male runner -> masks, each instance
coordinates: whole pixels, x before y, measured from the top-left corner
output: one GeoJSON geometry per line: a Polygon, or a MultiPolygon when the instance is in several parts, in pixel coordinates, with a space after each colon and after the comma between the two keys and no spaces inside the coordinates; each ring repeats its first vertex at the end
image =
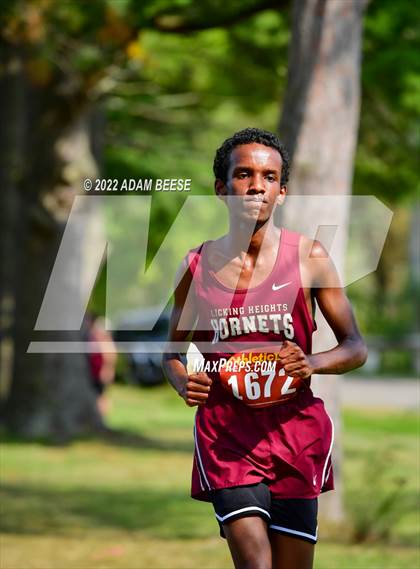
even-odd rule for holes
{"type": "Polygon", "coordinates": [[[366,347],[360,335],[348,300],[340,285],[337,272],[321,243],[274,225],[272,213],[286,197],[289,166],[287,152],[275,134],[250,127],[227,139],[217,151],[214,163],[216,195],[227,203],[229,214],[229,232],[219,239],[207,242],[188,252],[178,272],[174,307],[170,324],[169,341],[187,343],[193,329],[192,341],[202,350],[207,361],[217,362],[238,352],[244,354],[241,343],[253,343],[255,354],[270,351],[280,360],[282,370],[270,385],[258,374],[248,375],[246,389],[239,387],[238,375],[231,375],[223,384],[221,370],[188,374],[179,353],[165,353],[162,364],[170,382],[189,407],[198,406],[195,421],[195,451],[192,480],[192,498],[213,502],[222,537],[226,537],[236,568],[310,569],[313,563],[314,545],[317,540],[317,496],[333,487],[331,457],[333,426],[321,399],[314,397],[310,388],[311,374],[344,373],[363,364],[367,357],[366,347]],[[312,355],[311,338],[316,327],[313,316],[317,304],[337,338],[336,348],[312,355]],[[275,398],[271,389],[277,380],[282,387],[275,398]]]}

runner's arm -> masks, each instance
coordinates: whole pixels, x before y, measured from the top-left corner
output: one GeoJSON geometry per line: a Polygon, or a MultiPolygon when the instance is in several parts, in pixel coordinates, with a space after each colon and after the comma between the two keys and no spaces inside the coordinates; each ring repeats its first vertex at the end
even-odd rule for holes
{"type": "Polygon", "coordinates": [[[193,295],[188,295],[192,282],[192,275],[186,257],[178,269],[175,281],[174,306],[170,317],[168,338],[169,342],[181,343],[178,350],[172,350],[170,346],[168,351],[164,353],[162,360],[162,367],[171,385],[185,401],[188,406],[196,406],[206,402],[212,381],[205,373],[188,374],[180,354],[186,352],[190,343],[189,339],[197,318],[197,311],[193,295]]]}
{"type": "Polygon", "coordinates": [[[289,341],[284,342],[279,353],[281,357],[285,372],[290,375],[306,379],[315,373],[324,374],[342,374],[363,365],[367,357],[367,349],[358,329],[350,303],[340,282],[339,276],[331,259],[321,244],[317,241],[304,240],[302,250],[305,261],[303,266],[304,282],[307,287],[311,288],[313,297],[333,332],[338,343],[333,349],[314,354],[305,354],[301,348],[293,342],[289,341]]]}
{"type": "Polygon", "coordinates": [[[329,374],[341,374],[347,372],[363,365],[367,358],[367,347],[360,333],[349,301],[342,286],[335,266],[325,249],[318,241],[314,241],[311,250],[311,256],[314,261],[313,278],[313,293],[318,306],[332,330],[338,343],[334,348],[310,356],[310,362],[313,369],[312,373],[329,374]]]}

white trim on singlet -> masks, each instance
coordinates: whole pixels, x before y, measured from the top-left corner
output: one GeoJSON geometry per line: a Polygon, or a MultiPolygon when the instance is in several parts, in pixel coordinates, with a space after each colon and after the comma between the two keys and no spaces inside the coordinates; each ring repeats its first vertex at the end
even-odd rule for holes
{"type": "Polygon", "coordinates": [[[325,482],[328,477],[326,477],[326,470],[329,458],[330,458],[332,450],[334,439],[334,424],[332,419],[326,410],[326,413],[331,423],[332,429],[331,437],[331,441],[328,453],[326,458],[325,461],[322,473],[321,488],[323,487],[325,482]]]}
{"type": "Polygon", "coordinates": [[[316,542],[317,540],[318,527],[317,525],[315,536],[311,534],[283,527],[284,526],[270,525],[269,528],[274,530],[281,531],[299,536],[308,538],[316,542]]]}
{"type": "Polygon", "coordinates": [[[224,516],[219,516],[216,512],[215,515],[218,520],[218,521],[222,522],[231,517],[235,515],[243,512],[254,511],[258,511],[262,512],[268,516],[271,519],[269,512],[257,506],[248,506],[250,507],[245,507],[234,511],[229,513],[224,516]]]}
{"type": "Polygon", "coordinates": [[[195,448],[197,452],[198,463],[197,463],[200,479],[202,474],[204,480],[205,481],[209,491],[210,490],[212,489],[206,475],[203,465],[197,439],[196,421],[196,417],[195,416],[194,423],[194,432],[195,448]]]}

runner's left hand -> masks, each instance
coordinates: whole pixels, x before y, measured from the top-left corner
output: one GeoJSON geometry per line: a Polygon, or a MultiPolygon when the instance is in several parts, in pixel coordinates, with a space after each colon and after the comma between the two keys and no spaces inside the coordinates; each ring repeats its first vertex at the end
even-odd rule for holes
{"type": "Polygon", "coordinates": [[[288,376],[297,377],[302,379],[306,379],[311,376],[313,372],[313,368],[310,362],[310,356],[304,353],[302,349],[298,345],[293,342],[286,340],[283,344],[279,352],[279,355],[284,369],[288,376]]]}

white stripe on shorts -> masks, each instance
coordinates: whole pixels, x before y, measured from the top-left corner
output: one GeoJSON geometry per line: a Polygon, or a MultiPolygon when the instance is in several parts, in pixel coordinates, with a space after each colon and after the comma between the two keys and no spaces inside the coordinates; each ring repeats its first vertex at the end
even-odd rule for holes
{"type": "Polygon", "coordinates": [[[334,439],[334,424],[330,415],[326,412],[329,419],[331,423],[332,429],[331,437],[331,441],[328,453],[326,458],[325,461],[322,473],[321,488],[322,489],[326,480],[326,470],[328,463],[328,461],[331,455],[334,439]]]}
{"type": "Polygon", "coordinates": [[[207,478],[202,462],[198,444],[196,426],[196,416],[195,418],[194,431],[195,449],[196,447],[198,461],[199,473],[202,474],[203,478],[207,485],[209,491],[210,490],[212,489],[207,478]]]}
{"type": "Polygon", "coordinates": [[[270,518],[271,518],[270,513],[265,510],[257,506],[248,506],[250,507],[245,507],[234,511],[229,513],[224,516],[219,516],[216,512],[215,515],[218,521],[222,522],[231,517],[235,515],[243,512],[252,511],[258,511],[262,512],[268,516],[270,518]]]}
{"type": "Polygon", "coordinates": [[[202,477],[198,463],[197,457],[195,455],[195,464],[197,469],[199,480],[200,486],[202,491],[205,491],[205,488],[203,484],[202,477]]]}
{"type": "Polygon", "coordinates": [[[296,535],[303,537],[309,538],[315,542],[317,541],[317,534],[318,526],[316,530],[315,536],[307,533],[294,530],[280,526],[274,525],[270,525],[269,528],[272,529],[296,535]]]}
{"type": "Polygon", "coordinates": [[[327,482],[331,471],[332,465],[331,463],[330,466],[328,470],[325,478],[325,482],[327,482]]]}

